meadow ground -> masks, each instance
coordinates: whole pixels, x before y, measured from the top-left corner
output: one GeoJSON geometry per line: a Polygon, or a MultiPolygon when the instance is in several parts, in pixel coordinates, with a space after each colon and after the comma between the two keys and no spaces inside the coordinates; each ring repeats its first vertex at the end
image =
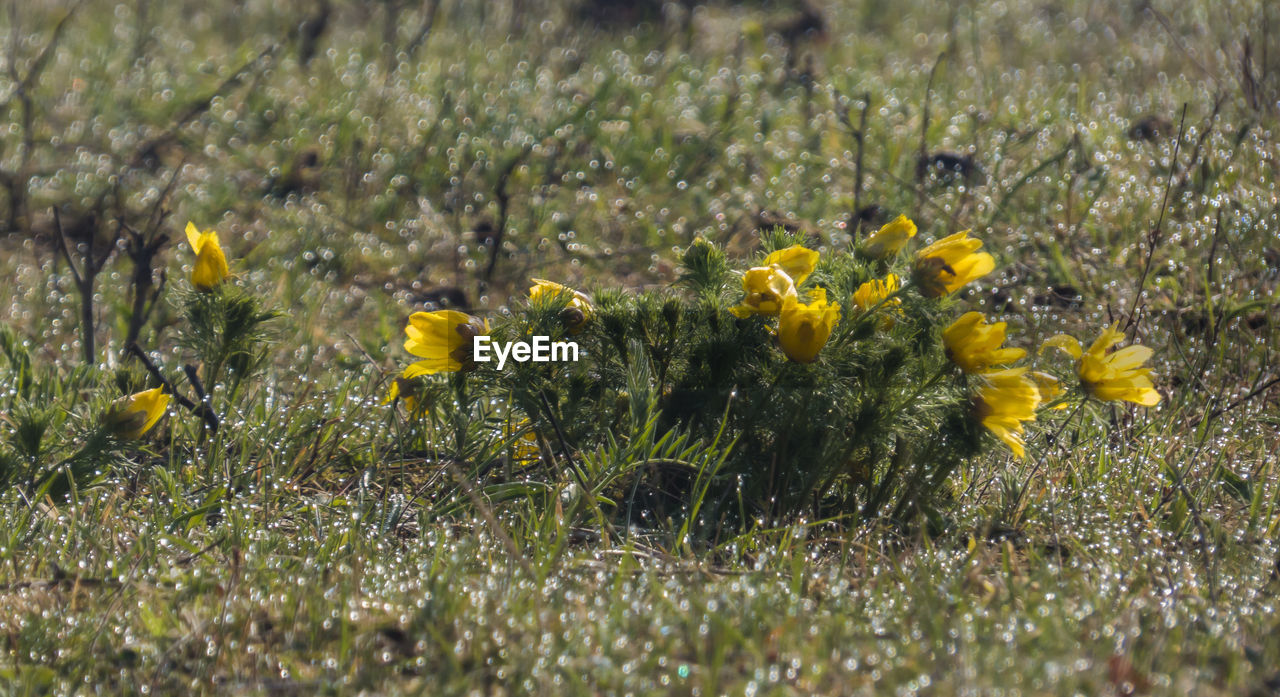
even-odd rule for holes
{"type": "Polygon", "coordinates": [[[1280,349],[1280,198],[1280,8],[1263,0],[1154,0],[1150,2],[845,0],[816,3],[582,3],[593,12],[537,0],[501,2],[8,2],[0,22],[0,318],[5,326],[0,422],[0,694],[896,694],[1280,694],[1280,467],[1280,349]],[[1000,316],[1025,349],[1060,331],[1091,337],[1114,318],[1150,348],[1162,404],[1150,409],[1094,403],[1031,432],[1025,460],[995,449],[951,474],[948,510],[924,524],[759,519],[738,532],[690,541],[677,519],[630,526],[616,517],[565,514],[568,476],[545,473],[536,490],[466,457],[445,458],[400,447],[402,413],[382,403],[389,378],[410,360],[401,347],[406,316],[441,298],[497,317],[519,302],[533,275],[592,291],[660,289],[676,281],[679,252],[701,235],[744,260],[760,246],[758,230],[784,224],[831,252],[899,212],[917,221],[923,240],[971,228],[997,257],[997,270],[959,295],[956,307],[1000,316]],[[181,231],[187,220],[218,230],[238,285],[276,310],[267,362],[221,409],[218,432],[177,404],[154,431],[67,495],[35,497],[21,480],[67,458],[141,362],[124,350],[132,337],[186,395],[178,299],[192,261],[181,231]],[[130,327],[138,277],[160,292],[145,321],[130,327]],[[87,284],[94,339],[87,368],[82,316],[87,284]]]}

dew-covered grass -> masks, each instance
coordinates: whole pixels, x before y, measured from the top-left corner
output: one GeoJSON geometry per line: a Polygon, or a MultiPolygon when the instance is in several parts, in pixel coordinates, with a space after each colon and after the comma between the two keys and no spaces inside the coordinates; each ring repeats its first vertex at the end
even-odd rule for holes
{"type": "MultiPolygon", "coordinates": [[[[83,373],[79,297],[50,210],[70,230],[94,214],[140,229],[161,209],[170,241],[156,256],[171,286],[182,283],[192,261],[180,231],[188,219],[219,231],[239,284],[279,311],[269,364],[209,436],[191,413],[175,407],[143,446],[69,504],[0,492],[0,694],[1004,694],[1280,694],[1280,400],[1279,331],[1280,10],[1264,0],[818,2],[826,29],[787,37],[801,10],[780,2],[655,3],[654,15],[595,26],[556,1],[439,2],[432,20],[416,2],[61,3],[49,0],[8,6],[0,18],[0,318],[25,344],[67,430],[105,401],[112,371],[123,364],[131,268],[123,247],[107,261],[94,289],[97,375],[83,373]],[[828,251],[899,212],[913,217],[924,240],[971,228],[998,257],[998,270],[965,292],[964,304],[1009,322],[1012,344],[1032,350],[1059,331],[1091,339],[1113,318],[1151,348],[1162,404],[1148,410],[1097,404],[1044,417],[1021,462],[998,450],[955,473],[950,514],[907,529],[793,520],[694,544],[669,520],[644,527],[562,516],[562,485],[467,486],[494,435],[443,432],[448,448],[404,448],[404,420],[382,402],[388,378],[401,367],[404,318],[445,293],[462,293],[468,307],[500,316],[536,275],[590,290],[657,288],[675,282],[677,252],[701,235],[745,256],[758,246],[757,230],[785,222],[828,251]],[[921,152],[963,168],[917,175],[921,152]]],[[[165,289],[138,342],[180,380],[172,289],[165,289]]],[[[5,400],[18,391],[18,372],[0,357],[5,400]]],[[[0,411],[0,430],[11,439],[23,415],[0,411]]]]}

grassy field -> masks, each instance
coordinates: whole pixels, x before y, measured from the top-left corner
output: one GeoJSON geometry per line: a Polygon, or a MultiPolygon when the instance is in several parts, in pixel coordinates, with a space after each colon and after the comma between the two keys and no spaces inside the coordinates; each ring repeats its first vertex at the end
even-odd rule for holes
{"type": "MultiPolygon", "coordinates": [[[[862,1],[657,3],[450,0],[10,3],[0,24],[0,317],[5,333],[0,376],[0,624],[0,694],[938,694],[1280,695],[1280,348],[1280,118],[1280,9],[1263,0],[862,1]],[[411,359],[401,348],[408,314],[444,300],[497,320],[518,311],[532,276],[602,294],[662,289],[678,281],[681,253],[699,237],[717,242],[737,261],[756,254],[763,232],[781,224],[832,255],[900,213],[914,218],[925,241],[970,228],[996,257],[997,270],[958,295],[956,305],[1008,321],[1013,344],[1030,350],[1060,331],[1091,338],[1114,319],[1150,348],[1162,403],[1149,409],[1099,402],[1042,418],[1021,461],[995,448],[950,475],[946,509],[926,522],[759,516],[730,531],[691,536],[678,517],[643,522],[568,505],[575,483],[551,461],[523,479],[496,455],[513,424],[491,414],[459,425],[451,455],[409,447],[401,410],[383,403],[390,379],[411,359]],[[271,310],[264,363],[245,384],[219,382],[182,342],[183,292],[193,260],[182,231],[188,220],[218,231],[238,287],[271,310]],[[86,436],[117,397],[149,379],[131,343],[184,394],[199,402],[198,373],[218,400],[209,414],[175,405],[152,432],[58,496],[19,484],[86,449],[86,436]]],[[[711,460],[724,445],[701,442],[688,451],[711,460]]]]}

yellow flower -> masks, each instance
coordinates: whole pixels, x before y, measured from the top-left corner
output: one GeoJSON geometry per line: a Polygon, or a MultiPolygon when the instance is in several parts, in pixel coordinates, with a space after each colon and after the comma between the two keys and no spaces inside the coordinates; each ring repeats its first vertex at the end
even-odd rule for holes
{"type": "Polygon", "coordinates": [[[762,266],[749,269],[744,275],[743,288],[746,295],[741,304],[730,309],[733,314],[742,318],[755,314],[775,315],[780,312],[786,299],[797,299],[797,288],[815,269],[820,254],[796,244],[785,249],[776,251],[767,256],[762,266]]]}
{"type": "MultiPolygon", "coordinates": [[[[1060,380],[1056,377],[1048,373],[1037,371],[1029,373],[1029,377],[1034,381],[1041,395],[1042,400],[1047,403],[1055,400],[1065,392],[1060,380]]],[[[1050,408],[1059,410],[1066,408],[1068,404],[1058,404],[1050,408]]]]}
{"type": "Polygon", "coordinates": [[[896,219],[885,225],[876,232],[868,236],[863,245],[863,252],[868,256],[875,259],[883,259],[895,255],[909,239],[915,236],[917,232],[917,227],[914,222],[904,215],[899,215],[896,219]]]}
{"type": "Polygon", "coordinates": [[[993,270],[995,265],[991,254],[976,251],[982,247],[982,241],[968,237],[968,231],[961,231],[933,243],[918,251],[915,267],[915,274],[922,293],[927,297],[937,297],[954,292],[969,282],[981,277],[993,270]]]}
{"type": "MultiPolygon", "coordinates": [[[[888,298],[901,289],[901,281],[897,275],[889,273],[882,279],[874,279],[860,285],[852,296],[852,302],[862,313],[869,312],[883,301],[882,310],[895,310],[902,304],[899,298],[888,298]]],[[[881,321],[881,328],[886,330],[892,327],[895,321],[892,316],[886,315],[881,321]]]]}
{"type": "Polygon", "coordinates": [[[405,351],[424,359],[408,366],[401,377],[408,378],[444,372],[451,372],[474,369],[473,354],[474,349],[473,340],[476,336],[489,333],[489,322],[452,310],[441,310],[432,312],[418,312],[411,315],[405,330],[407,338],[404,344],[405,351]]]}
{"type": "Polygon", "coordinates": [[[1005,365],[1021,359],[1026,355],[1026,350],[1015,348],[1000,348],[1006,337],[1006,322],[988,324],[980,312],[968,312],[961,316],[943,331],[942,336],[948,358],[966,373],[982,373],[994,366],[1005,365]]]}
{"type": "Polygon", "coordinates": [[[825,290],[821,288],[816,288],[812,291],[813,303],[803,304],[793,297],[786,299],[779,319],[778,338],[782,349],[787,356],[796,362],[807,363],[812,362],[826,343],[840,316],[840,305],[827,302],[825,290]]]}
{"type": "Polygon", "coordinates": [[[386,397],[382,404],[390,404],[398,398],[404,403],[406,410],[412,414],[418,411],[421,404],[419,397],[419,386],[413,379],[402,376],[396,377],[392,380],[386,397]]]}
{"type": "Polygon", "coordinates": [[[781,311],[784,301],[797,299],[797,292],[794,281],[785,272],[773,267],[753,267],[744,274],[743,285],[746,295],[740,304],[729,309],[734,315],[744,319],[752,314],[775,315],[781,311]]]}
{"type": "Polygon", "coordinates": [[[171,398],[160,387],[132,394],[116,400],[107,416],[107,422],[112,431],[119,437],[127,439],[137,439],[150,430],[164,414],[171,398]]]}
{"type": "Polygon", "coordinates": [[[1068,335],[1057,335],[1045,341],[1042,348],[1057,347],[1077,360],[1077,373],[1082,385],[1087,393],[1103,401],[1127,401],[1144,406],[1154,406],[1160,402],[1161,396],[1150,379],[1151,369],[1141,367],[1154,353],[1148,346],[1134,345],[1109,353],[1110,349],[1123,339],[1123,334],[1113,325],[1103,331],[1086,352],[1078,340],[1068,335]]]}
{"type": "Polygon", "coordinates": [[[539,438],[537,432],[532,429],[532,422],[527,418],[523,418],[518,423],[512,424],[510,420],[507,421],[507,431],[504,435],[509,439],[512,459],[517,463],[526,464],[537,460],[541,454],[538,442],[539,438]],[[519,433],[518,438],[514,435],[519,433]]]}
{"type": "Polygon", "coordinates": [[[798,287],[813,272],[819,259],[819,253],[799,245],[794,245],[787,248],[773,252],[765,258],[763,265],[767,267],[777,267],[787,274],[798,287]]]}
{"type": "Polygon", "coordinates": [[[562,295],[569,295],[569,302],[561,314],[561,319],[572,335],[580,333],[595,312],[589,296],[560,284],[542,279],[531,278],[535,285],[529,288],[529,297],[531,302],[536,302],[547,296],[554,297],[562,295]]]}
{"type": "Polygon", "coordinates": [[[1026,376],[1026,368],[1013,368],[981,374],[982,384],[977,391],[975,402],[977,416],[981,424],[1004,442],[1018,459],[1025,456],[1023,422],[1035,421],[1035,412],[1042,398],[1034,381],[1026,376]]]}
{"type": "Polygon", "coordinates": [[[197,256],[190,278],[192,285],[200,291],[211,291],[230,275],[229,267],[219,243],[216,230],[201,232],[189,221],[185,230],[189,244],[197,256]]]}

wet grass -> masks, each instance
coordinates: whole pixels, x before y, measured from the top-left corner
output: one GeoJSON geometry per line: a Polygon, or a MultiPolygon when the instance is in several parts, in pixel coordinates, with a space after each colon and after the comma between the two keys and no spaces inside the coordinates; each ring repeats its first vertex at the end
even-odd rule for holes
{"type": "MultiPolygon", "coordinates": [[[[208,439],[194,416],[175,409],[147,445],[68,506],[0,493],[0,692],[295,694],[723,694],[1277,694],[1280,657],[1280,476],[1276,466],[1280,235],[1276,189],[1280,13],[1263,2],[1045,3],[825,2],[825,31],[786,38],[798,11],[766,2],[665,9],[644,25],[587,28],[558,7],[442,2],[422,44],[412,45],[426,16],[400,3],[333,5],[310,63],[298,27],[321,16],[307,4],[89,3],[71,13],[57,3],[22,5],[3,17],[0,156],[7,233],[0,234],[0,318],[25,341],[56,404],[101,403],[123,354],[131,269],[123,250],[107,261],[95,287],[96,376],[81,371],[80,299],[58,248],[53,207],[67,228],[109,243],[116,218],[139,230],[163,202],[161,268],[176,280],[189,260],[178,238],[187,219],[220,230],[239,282],[282,310],[271,365],[208,439]],[[470,494],[439,455],[396,447],[403,424],[381,403],[386,380],[407,358],[398,347],[405,316],[442,293],[460,293],[476,312],[501,313],[535,275],[591,289],[657,287],[674,281],[675,250],[702,234],[742,254],[755,248],[757,229],[785,221],[828,249],[847,247],[864,219],[911,214],[926,239],[971,227],[999,257],[999,269],[966,295],[967,304],[1008,320],[1017,345],[1031,348],[1061,330],[1088,336],[1116,318],[1153,349],[1163,404],[1148,411],[1096,406],[1047,418],[1021,463],[998,451],[954,475],[954,515],[908,531],[771,523],[705,548],[680,538],[679,523],[619,531],[557,517],[556,490],[491,486],[470,494]],[[918,168],[922,156],[965,172],[918,168]]],[[[176,311],[163,294],[138,343],[172,362],[176,311]]],[[[488,447],[477,434],[461,434],[456,452],[488,447]]],[[[60,423],[68,429],[89,410],[70,409],[60,423]]],[[[6,439],[20,415],[0,412],[6,439]]],[[[17,370],[0,363],[10,397],[17,370]]]]}

